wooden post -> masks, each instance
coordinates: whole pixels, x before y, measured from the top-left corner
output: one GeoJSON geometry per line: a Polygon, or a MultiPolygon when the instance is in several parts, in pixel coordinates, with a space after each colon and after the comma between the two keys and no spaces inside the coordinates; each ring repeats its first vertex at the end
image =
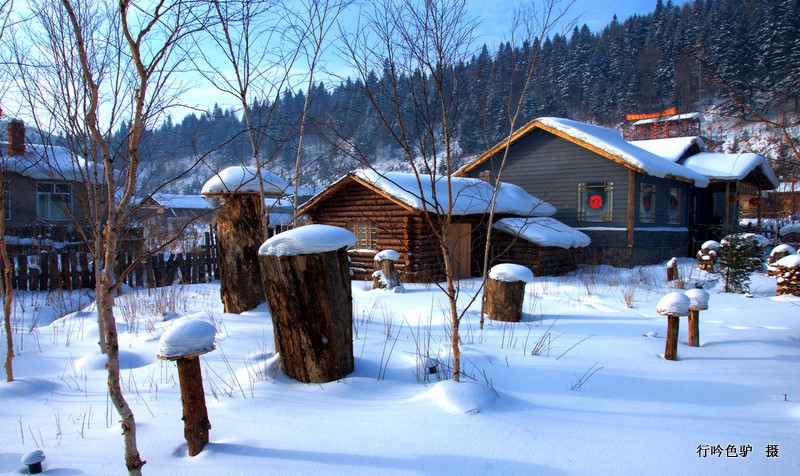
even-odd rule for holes
{"type": "Polygon", "coordinates": [[[688,315],[691,302],[690,297],[681,292],[671,292],[664,296],[657,305],[657,313],[668,317],[668,324],[664,358],[673,361],[677,360],[677,349],[679,330],[679,317],[688,315]]]}
{"type": "Polygon", "coordinates": [[[211,427],[208,417],[203,388],[200,361],[196,355],[192,357],[177,359],[177,364],[183,409],[184,435],[187,442],[189,456],[194,456],[200,453],[209,440],[209,431],[211,427]]]}
{"type": "Polygon", "coordinates": [[[689,312],[688,321],[688,345],[694,347],[699,347],[699,310],[690,308],[689,312]]]}
{"type": "Polygon", "coordinates": [[[679,315],[668,315],[668,325],[664,358],[673,361],[677,360],[677,348],[679,329],[679,315]]]}
{"type": "Polygon", "coordinates": [[[509,322],[518,322],[522,320],[525,282],[520,281],[512,282],[500,281],[490,278],[486,282],[484,294],[485,296],[485,311],[487,316],[493,320],[509,322]]]}
{"type": "Polygon", "coordinates": [[[354,369],[352,334],[352,300],[348,260],[346,247],[337,250],[313,254],[291,255],[259,255],[263,287],[272,316],[275,335],[276,347],[280,352],[282,367],[289,377],[304,382],[328,382],[342,378],[354,369]]]}
{"type": "Polygon", "coordinates": [[[261,228],[259,194],[226,194],[225,204],[220,210],[215,219],[218,226],[218,240],[220,284],[221,299],[226,313],[240,313],[254,308],[263,302],[263,292],[260,287],[261,275],[258,259],[258,249],[263,241],[263,232],[261,228]]]}

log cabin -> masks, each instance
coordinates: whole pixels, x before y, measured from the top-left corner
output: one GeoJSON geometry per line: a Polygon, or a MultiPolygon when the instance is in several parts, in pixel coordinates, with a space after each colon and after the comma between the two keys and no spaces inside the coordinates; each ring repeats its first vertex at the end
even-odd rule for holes
{"type": "MultiPolygon", "coordinates": [[[[403,282],[440,282],[445,276],[439,236],[446,240],[453,259],[453,273],[458,279],[481,275],[493,185],[478,179],[452,177],[448,183],[447,177],[397,172],[377,172],[373,170],[357,170],[343,177],[301,206],[298,212],[308,217],[311,222],[347,228],[357,236],[357,243],[349,252],[354,279],[369,279],[374,269],[373,259],[378,252],[390,249],[400,252],[402,258],[395,263],[403,282]]],[[[587,236],[548,217],[556,212],[552,205],[531,195],[515,185],[503,183],[499,186],[495,212],[496,224],[490,259],[494,262],[514,262],[528,267],[536,274],[556,272],[562,273],[576,268],[581,248],[590,242],[587,236]],[[514,218],[509,224],[503,221],[514,218]]]]}

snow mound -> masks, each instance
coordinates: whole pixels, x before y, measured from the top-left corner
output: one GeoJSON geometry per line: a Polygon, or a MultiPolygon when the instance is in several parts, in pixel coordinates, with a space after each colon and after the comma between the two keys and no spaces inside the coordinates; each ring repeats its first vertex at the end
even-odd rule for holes
{"type": "Polygon", "coordinates": [[[373,261],[383,261],[385,260],[396,261],[400,260],[401,256],[400,253],[394,250],[385,250],[376,254],[373,261]]]}
{"type": "Polygon", "coordinates": [[[472,382],[456,382],[452,380],[445,380],[434,385],[432,389],[426,392],[425,396],[435,402],[442,408],[447,411],[454,413],[478,413],[487,408],[496,400],[497,396],[495,392],[487,386],[472,382]]]}
{"type": "Polygon", "coordinates": [[[159,356],[163,358],[178,357],[213,350],[214,346],[214,340],[216,333],[216,328],[210,323],[206,321],[195,319],[188,319],[177,323],[165,331],[160,340],[159,356]]]}
{"type": "Polygon", "coordinates": [[[489,273],[489,277],[497,281],[508,282],[533,282],[534,276],[531,270],[524,266],[514,264],[505,263],[493,266],[489,273]]]}
{"type": "MultiPolygon", "coordinates": [[[[107,362],[107,355],[98,351],[83,356],[75,362],[76,369],[89,371],[98,370],[105,370],[107,362]]],[[[123,350],[119,350],[119,361],[121,369],[131,369],[144,367],[152,363],[154,359],[134,352],[123,350]]]]}
{"type": "Polygon", "coordinates": [[[344,247],[352,247],[356,242],[356,236],[351,232],[343,228],[328,225],[312,224],[279,233],[265,241],[259,249],[259,255],[284,256],[304,255],[334,251],[344,247]]]}
{"type": "Polygon", "coordinates": [[[794,254],[798,253],[794,247],[786,244],[782,244],[777,246],[771,251],[770,256],[773,256],[780,253],[794,254]]]}
{"type": "Polygon", "coordinates": [[[720,243],[714,240],[708,240],[702,244],[701,249],[705,249],[712,250],[718,249],[721,247],[720,243]]]}
{"type": "Polygon", "coordinates": [[[683,316],[688,315],[691,302],[690,298],[686,296],[683,292],[671,292],[661,298],[657,305],[657,313],[664,315],[678,315],[683,316]]]}
{"type": "Polygon", "coordinates": [[[790,255],[782,258],[775,263],[777,266],[794,269],[800,267],[800,255],[790,255]]]}

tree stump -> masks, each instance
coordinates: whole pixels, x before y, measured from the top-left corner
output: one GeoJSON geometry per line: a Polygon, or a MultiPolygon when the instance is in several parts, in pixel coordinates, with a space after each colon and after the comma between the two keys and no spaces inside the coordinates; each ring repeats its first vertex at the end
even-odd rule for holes
{"type": "Polygon", "coordinates": [[[677,360],[677,347],[679,331],[679,316],[675,315],[668,315],[668,325],[664,358],[673,361],[677,360]]]}
{"type": "MultiPolygon", "coordinates": [[[[332,228],[349,235],[355,243],[355,237],[348,230],[324,225],[308,225],[276,235],[266,242],[259,251],[263,287],[272,316],[276,345],[279,349],[282,367],[288,376],[302,382],[327,382],[343,378],[354,369],[352,333],[352,295],[348,257],[345,246],[329,251],[323,251],[311,254],[288,254],[280,241],[305,244],[332,228]]],[[[334,239],[332,246],[342,245],[334,239]]]]}
{"type": "Polygon", "coordinates": [[[399,273],[395,268],[394,263],[400,258],[400,254],[393,250],[385,250],[375,255],[374,261],[375,271],[372,275],[373,279],[373,289],[402,290],[402,284],[400,280],[399,273]]]}
{"type": "Polygon", "coordinates": [[[533,273],[524,266],[512,264],[501,264],[493,267],[490,271],[484,290],[484,310],[487,316],[493,320],[509,322],[518,322],[522,320],[523,313],[524,293],[526,283],[533,279],[533,273]]]}
{"type": "Polygon", "coordinates": [[[230,194],[226,196],[225,203],[215,219],[218,229],[218,244],[219,252],[218,261],[220,277],[220,291],[225,313],[240,313],[254,308],[263,302],[263,293],[260,288],[261,273],[258,261],[258,249],[263,241],[263,231],[261,227],[259,199],[258,194],[230,194]]]}
{"type": "Polygon", "coordinates": [[[666,278],[668,282],[676,281],[680,279],[676,258],[673,258],[669,260],[666,266],[667,276],[666,278]]]}

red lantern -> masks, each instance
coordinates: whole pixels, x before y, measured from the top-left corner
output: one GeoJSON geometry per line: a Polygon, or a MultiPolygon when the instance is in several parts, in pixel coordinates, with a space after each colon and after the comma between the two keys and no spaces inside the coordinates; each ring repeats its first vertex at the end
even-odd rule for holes
{"type": "Polygon", "coordinates": [[[749,199],[749,204],[752,206],[758,206],[760,202],[760,198],[756,196],[749,199]]]}
{"type": "Polygon", "coordinates": [[[737,203],[738,199],[738,197],[734,194],[730,194],[728,197],[728,202],[732,204],[735,203],[737,203]]]}
{"type": "Polygon", "coordinates": [[[599,195],[593,195],[589,197],[589,204],[590,208],[595,209],[599,209],[603,207],[603,197],[599,195]]]}

